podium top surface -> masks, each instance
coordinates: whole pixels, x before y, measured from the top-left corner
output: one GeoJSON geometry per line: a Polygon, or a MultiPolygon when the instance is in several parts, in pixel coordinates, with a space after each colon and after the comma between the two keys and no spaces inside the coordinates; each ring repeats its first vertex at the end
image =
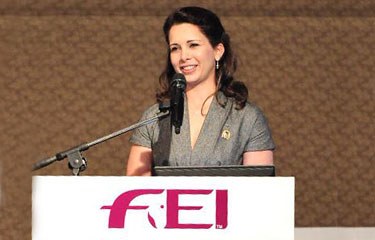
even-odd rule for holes
{"type": "Polygon", "coordinates": [[[184,167],[178,166],[155,166],[153,169],[153,175],[156,176],[275,176],[275,168],[273,165],[261,166],[255,166],[233,165],[228,165],[224,166],[182,166],[184,167]]]}

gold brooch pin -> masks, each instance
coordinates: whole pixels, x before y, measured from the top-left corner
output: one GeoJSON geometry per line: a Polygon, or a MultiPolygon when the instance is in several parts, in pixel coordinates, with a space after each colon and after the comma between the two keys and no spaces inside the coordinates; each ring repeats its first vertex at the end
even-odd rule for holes
{"type": "Polygon", "coordinates": [[[231,134],[229,130],[223,130],[221,137],[227,140],[229,140],[231,136],[231,134]]]}

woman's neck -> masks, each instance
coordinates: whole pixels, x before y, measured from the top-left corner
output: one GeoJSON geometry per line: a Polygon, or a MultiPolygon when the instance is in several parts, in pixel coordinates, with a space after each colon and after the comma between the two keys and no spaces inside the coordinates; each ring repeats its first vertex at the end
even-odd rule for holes
{"type": "Polygon", "coordinates": [[[215,84],[211,84],[207,83],[209,84],[200,84],[196,86],[192,87],[187,86],[187,89],[186,93],[189,109],[189,110],[193,110],[195,112],[201,112],[205,115],[207,113],[211,102],[215,92],[216,92],[216,88],[215,84]]]}

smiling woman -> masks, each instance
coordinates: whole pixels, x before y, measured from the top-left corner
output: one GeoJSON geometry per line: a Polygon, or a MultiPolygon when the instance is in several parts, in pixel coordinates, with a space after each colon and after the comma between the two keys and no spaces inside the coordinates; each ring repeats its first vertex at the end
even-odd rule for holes
{"type": "Polygon", "coordinates": [[[205,86],[201,88],[211,93],[215,91],[216,87],[215,74],[215,62],[219,61],[224,53],[224,47],[222,43],[217,44],[215,47],[212,47],[207,37],[203,34],[198,26],[188,23],[181,23],[183,24],[178,24],[171,27],[169,35],[170,43],[170,61],[175,71],[184,74],[187,81],[187,92],[195,86],[205,86]]]}
{"type": "Polygon", "coordinates": [[[172,12],[165,21],[163,28],[167,45],[168,56],[166,62],[166,67],[159,79],[160,87],[156,95],[157,103],[146,110],[142,117],[144,119],[154,116],[159,112],[159,104],[171,99],[171,82],[174,74],[179,73],[184,75],[186,79],[186,91],[183,121],[180,135],[171,131],[170,121],[166,118],[156,123],[137,129],[130,140],[133,144],[131,148],[127,166],[127,175],[151,175],[152,166],[166,165],[181,166],[250,165],[273,165],[273,151],[275,147],[266,119],[258,107],[247,101],[248,91],[246,87],[242,82],[234,80],[233,75],[236,69],[236,59],[231,49],[229,37],[216,14],[206,9],[198,7],[184,7],[172,12]]]}

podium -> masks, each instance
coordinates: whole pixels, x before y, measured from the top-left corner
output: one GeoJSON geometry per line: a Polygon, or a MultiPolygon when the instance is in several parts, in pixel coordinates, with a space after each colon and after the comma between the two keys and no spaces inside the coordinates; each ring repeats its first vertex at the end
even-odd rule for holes
{"type": "Polygon", "coordinates": [[[75,176],[33,176],[32,213],[32,240],[39,240],[79,240],[121,240],[206,240],[210,239],[219,240],[294,240],[294,177],[127,177],[75,176]]]}

